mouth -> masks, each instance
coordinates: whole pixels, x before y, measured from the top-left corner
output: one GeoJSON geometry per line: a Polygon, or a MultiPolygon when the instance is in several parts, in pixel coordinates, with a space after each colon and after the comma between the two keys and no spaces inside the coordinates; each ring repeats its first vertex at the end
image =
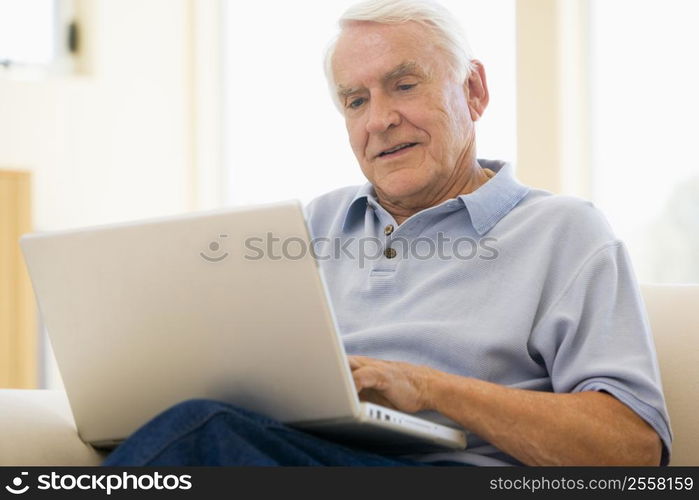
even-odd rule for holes
{"type": "Polygon", "coordinates": [[[377,158],[381,158],[394,157],[399,155],[409,150],[419,143],[401,143],[389,149],[385,150],[377,155],[377,158]]]}

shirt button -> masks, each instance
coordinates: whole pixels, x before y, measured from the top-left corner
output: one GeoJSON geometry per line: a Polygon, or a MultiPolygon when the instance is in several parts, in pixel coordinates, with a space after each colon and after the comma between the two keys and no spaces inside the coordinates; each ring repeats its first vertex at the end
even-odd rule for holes
{"type": "Polygon", "coordinates": [[[386,258],[391,259],[395,258],[397,254],[396,250],[393,248],[387,248],[384,253],[384,256],[385,254],[386,258]]]}
{"type": "Polygon", "coordinates": [[[388,236],[388,235],[392,234],[394,230],[394,226],[392,224],[388,224],[384,229],[384,234],[388,236]]]}

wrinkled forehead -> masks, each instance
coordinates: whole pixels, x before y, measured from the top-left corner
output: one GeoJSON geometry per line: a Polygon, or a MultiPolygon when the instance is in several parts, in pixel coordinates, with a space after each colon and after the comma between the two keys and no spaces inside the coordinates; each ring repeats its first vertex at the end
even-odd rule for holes
{"type": "Polygon", "coordinates": [[[371,22],[352,22],[344,26],[337,41],[331,64],[334,79],[337,86],[352,87],[379,81],[403,62],[411,61],[417,69],[427,74],[431,73],[436,65],[445,58],[434,41],[434,36],[426,27],[414,22],[388,25],[371,22]]]}

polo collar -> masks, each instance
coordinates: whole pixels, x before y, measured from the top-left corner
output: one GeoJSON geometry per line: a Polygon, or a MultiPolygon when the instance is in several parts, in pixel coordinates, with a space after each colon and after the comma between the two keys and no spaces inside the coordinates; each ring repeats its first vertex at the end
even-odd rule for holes
{"type": "MultiPolygon", "coordinates": [[[[456,197],[462,201],[468,212],[473,226],[477,233],[481,236],[489,231],[523,199],[529,191],[528,187],[518,182],[514,176],[512,164],[503,161],[478,159],[479,166],[495,171],[496,175],[474,192],[456,197]]],[[[367,208],[378,205],[375,191],[371,183],[366,183],[360,187],[348,206],[343,223],[342,230],[346,231],[354,224],[363,219],[367,208]]]]}
{"type": "Polygon", "coordinates": [[[359,188],[356,194],[350,203],[347,209],[343,223],[342,230],[347,231],[357,220],[363,220],[363,218],[367,208],[373,203],[378,204],[376,197],[375,191],[371,183],[367,182],[359,188]]]}
{"type": "Polygon", "coordinates": [[[457,197],[462,200],[468,211],[474,228],[480,236],[488,232],[524,198],[529,191],[529,187],[525,186],[518,182],[514,176],[513,167],[510,163],[497,160],[487,160],[479,159],[478,162],[482,167],[495,171],[496,175],[474,192],[457,197]]]}

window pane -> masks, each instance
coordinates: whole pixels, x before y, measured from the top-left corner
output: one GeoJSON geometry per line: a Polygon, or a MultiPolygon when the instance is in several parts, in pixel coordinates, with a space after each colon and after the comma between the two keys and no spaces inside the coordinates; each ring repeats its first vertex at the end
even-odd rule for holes
{"type": "Polygon", "coordinates": [[[55,0],[0,0],[0,62],[6,62],[22,64],[47,64],[51,62],[54,56],[56,20],[56,11],[55,0]]]}
{"type": "MultiPolygon", "coordinates": [[[[356,0],[300,1],[270,0],[261,2],[223,2],[226,9],[224,17],[226,155],[229,203],[251,203],[293,198],[306,202],[318,195],[338,187],[366,182],[349,147],[343,119],[331,102],[322,67],[324,49],[334,33],[337,19],[356,0]]],[[[491,96],[490,105],[478,127],[479,157],[515,159],[515,63],[514,0],[444,0],[443,4],[462,20],[475,54],[485,64],[491,96]]]]}
{"type": "Polygon", "coordinates": [[[640,280],[652,282],[699,282],[699,159],[696,154],[699,108],[699,66],[697,62],[699,3],[694,0],[593,0],[591,12],[594,170],[594,200],[607,215],[618,235],[628,244],[640,280]]]}

